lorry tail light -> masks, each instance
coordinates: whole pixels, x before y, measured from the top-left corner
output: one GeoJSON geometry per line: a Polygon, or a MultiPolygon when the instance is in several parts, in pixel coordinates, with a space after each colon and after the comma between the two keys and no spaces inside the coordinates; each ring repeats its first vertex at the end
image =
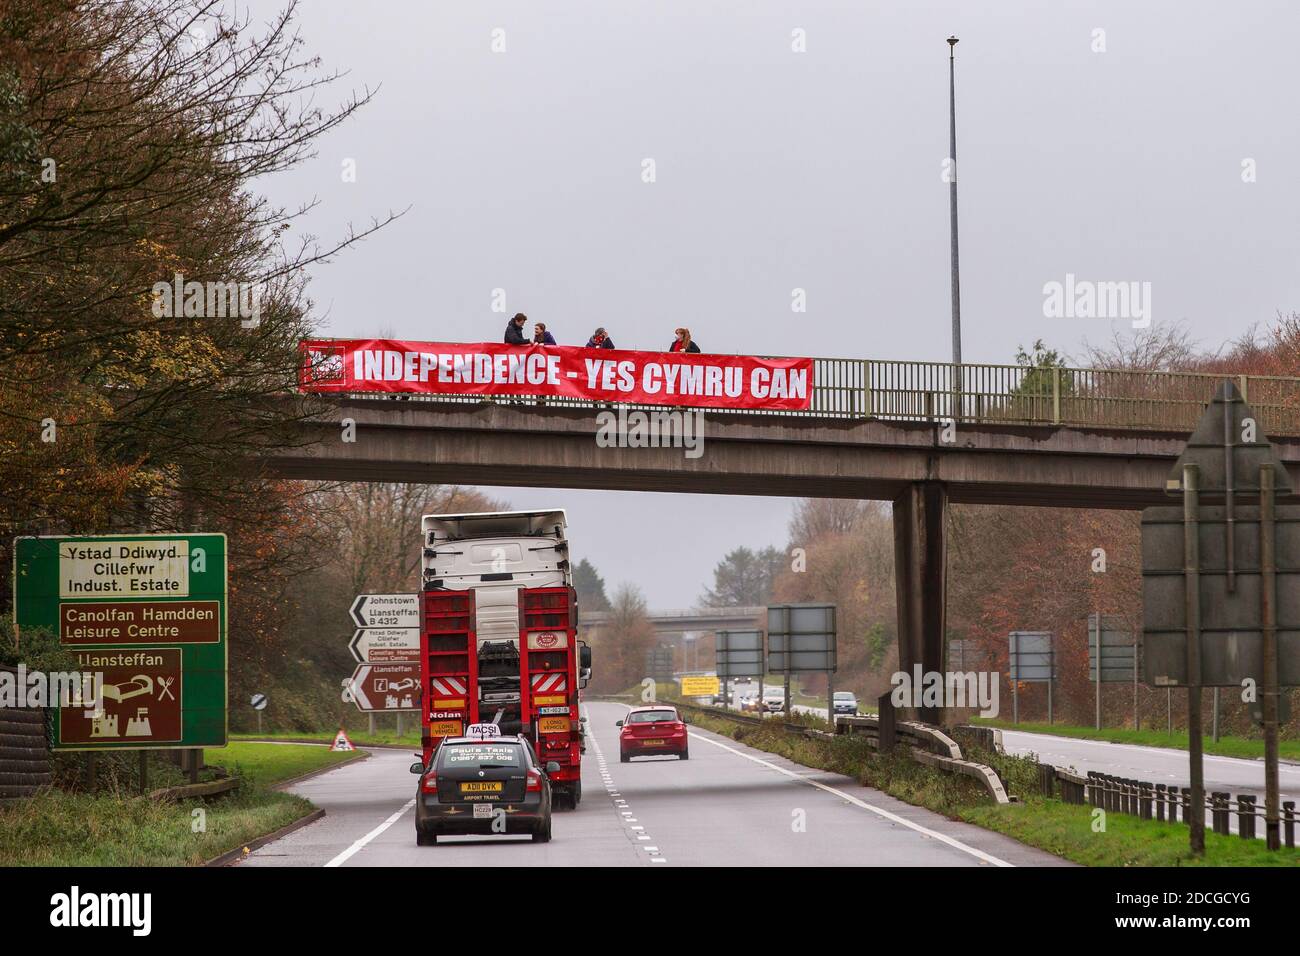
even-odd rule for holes
{"type": "Polygon", "coordinates": [[[423,778],[421,790],[426,793],[438,793],[438,788],[437,779],[434,774],[430,773],[423,778]]]}
{"type": "Polygon", "coordinates": [[[529,792],[538,792],[542,790],[541,773],[535,770],[530,770],[527,774],[527,779],[526,790],[529,792]]]}

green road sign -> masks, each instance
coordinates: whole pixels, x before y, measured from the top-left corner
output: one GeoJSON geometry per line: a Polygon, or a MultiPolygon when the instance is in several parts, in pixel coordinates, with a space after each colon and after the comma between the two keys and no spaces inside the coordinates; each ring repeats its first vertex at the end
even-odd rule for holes
{"type": "Polygon", "coordinates": [[[135,534],[88,537],[17,538],[14,577],[14,605],[20,645],[24,631],[41,627],[58,636],[61,645],[75,655],[79,672],[103,675],[103,702],[98,710],[77,706],[61,707],[55,720],[55,750],[176,748],[222,746],[227,742],[227,555],[225,534],[135,534]]]}

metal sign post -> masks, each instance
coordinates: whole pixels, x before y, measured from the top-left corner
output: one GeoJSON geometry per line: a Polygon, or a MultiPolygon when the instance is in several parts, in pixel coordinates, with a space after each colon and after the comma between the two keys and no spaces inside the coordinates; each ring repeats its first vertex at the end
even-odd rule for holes
{"type": "Polygon", "coordinates": [[[1103,683],[1133,683],[1136,703],[1136,644],[1132,633],[1126,629],[1123,620],[1118,617],[1094,613],[1088,617],[1089,643],[1089,678],[1096,682],[1095,695],[1095,729],[1102,729],[1101,690],[1103,683]]]}
{"type": "Polygon", "coordinates": [[[1049,724],[1054,720],[1052,690],[1055,672],[1054,635],[1050,632],[1009,632],[1009,667],[1013,696],[1013,723],[1018,723],[1018,682],[1048,683],[1048,716],[1049,724]]]}
{"type": "Polygon", "coordinates": [[[1144,614],[1142,667],[1150,686],[1187,687],[1191,795],[1190,836],[1192,851],[1204,853],[1202,687],[1225,687],[1258,692],[1265,740],[1265,837],[1270,850],[1280,845],[1277,745],[1279,688],[1300,684],[1300,619],[1277,620],[1279,584],[1290,594],[1300,587],[1300,507],[1275,505],[1276,496],[1292,494],[1289,475],[1262,432],[1258,418],[1231,381],[1224,382],[1190,438],[1167,483],[1167,491],[1183,495],[1182,507],[1148,507],[1142,517],[1144,614]]]}

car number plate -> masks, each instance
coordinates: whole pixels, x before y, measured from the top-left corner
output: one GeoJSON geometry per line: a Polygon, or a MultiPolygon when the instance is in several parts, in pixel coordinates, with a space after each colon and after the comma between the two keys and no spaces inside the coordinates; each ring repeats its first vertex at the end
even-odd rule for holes
{"type": "Polygon", "coordinates": [[[642,746],[662,746],[667,742],[663,739],[648,739],[642,741],[642,746]]]}
{"type": "Polygon", "coordinates": [[[461,793],[500,793],[503,789],[503,783],[499,781],[469,781],[460,783],[461,793]]]}
{"type": "Polygon", "coordinates": [[[493,817],[497,808],[490,804],[476,804],[473,808],[473,818],[489,818],[493,817]]]}

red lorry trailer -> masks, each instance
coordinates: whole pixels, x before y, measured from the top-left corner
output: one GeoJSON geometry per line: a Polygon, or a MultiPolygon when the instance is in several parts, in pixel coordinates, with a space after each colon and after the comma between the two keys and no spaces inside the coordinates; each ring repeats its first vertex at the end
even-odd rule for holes
{"type": "Polygon", "coordinates": [[[550,774],[556,806],[576,807],[582,793],[581,772],[582,733],[578,696],[580,670],[590,667],[587,648],[576,639],[577,612],[576,595],[572,586],[518,588],[518,644],[481,642],[475,628],[478,617],[475,590],[427,590],[422,592],[421,623],[422,749],[426,767],[442,739],[462,735],[471,723],[496,723],[504,734],[522,733],[532,739],[540,765],[553,761],[561,768],[550,774]]]}

